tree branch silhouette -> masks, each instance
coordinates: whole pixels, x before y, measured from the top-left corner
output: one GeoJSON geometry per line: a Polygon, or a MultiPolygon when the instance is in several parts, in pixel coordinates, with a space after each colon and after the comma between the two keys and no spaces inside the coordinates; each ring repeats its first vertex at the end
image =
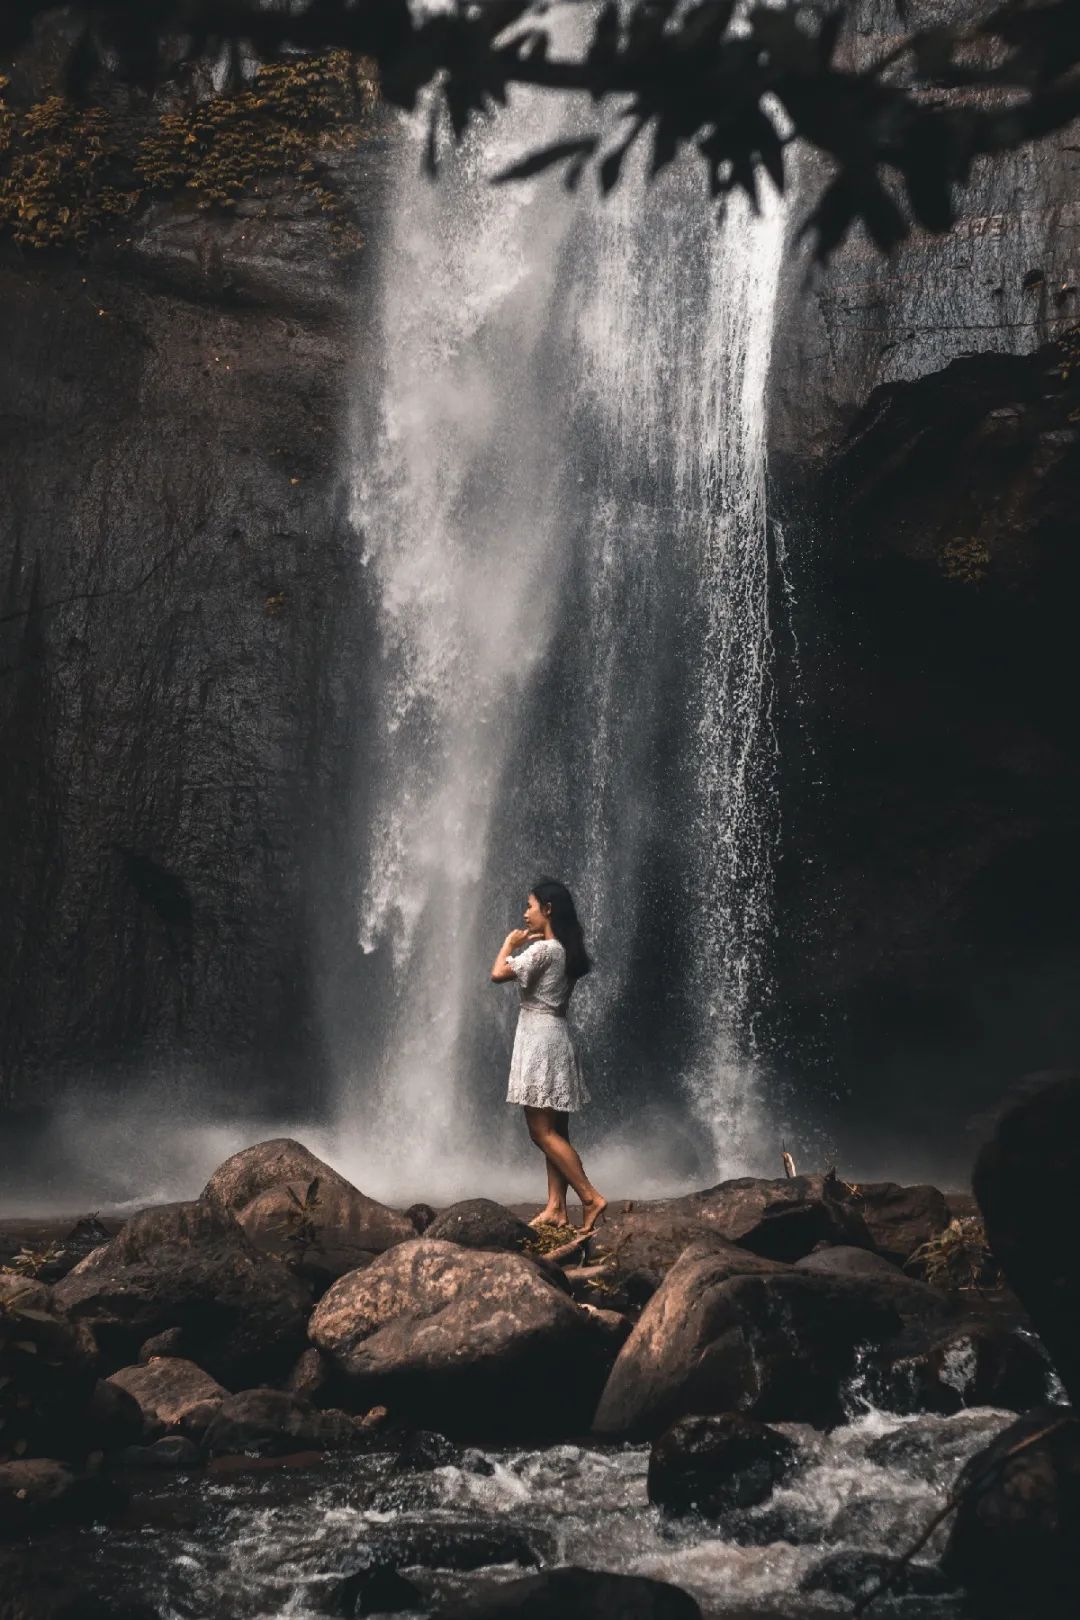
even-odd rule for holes
{"type": "MultiPolygon", "coordinates": [[[[844,34],[851,0],[789,0],[741,7],[733,0],[566,1],[583,14],[578,49],[556,53],[548,26],[552,7],[543,0],[464,0],[437,12],[414,12],[407,0],[312,0],[298,7],[266,0],[77,0],[61,9],[77,21],[68,68],[69,88],[77,96],[103,73],[150,91],[194,62],[226,55],[235,76],[242,76],[244,51],[268,60],[289,52],[344,48],[375,63],[385,101],[409,110],[431,91],[428,166],[435,171],[442,126],[458,141],[474,119],[497,112],[516,85],[587,96],[596,104],[615,104],[620,128],[613,136],[600,127],[536,153],[501,177],[510,180],[558,166],[572,188],[591,170],[605,193],[618,183],[627,152],[640,140],[651,141],[649,169],[654,176],[686,149],[697,153],[714,203],[739,190],[756,206],[763,175],[781,190],[788,181],[788,148],[797,141],[826,159],[829,174],[807,220],[818,259],[826,259],[857,224],[887,253],[918,227],[942,233],[955,219],[955,198],[976,161],[1044,138],[1080,117],[1080,7],[1075,0],[1007,0],[998,6],[974,5],[966,22],[911,31],[867,67],[853,67],[844,34]]],[[[43,17],[59,9],[51,0],[9,0],[0,23],[0,54],[24,46],[43,17]]]]}

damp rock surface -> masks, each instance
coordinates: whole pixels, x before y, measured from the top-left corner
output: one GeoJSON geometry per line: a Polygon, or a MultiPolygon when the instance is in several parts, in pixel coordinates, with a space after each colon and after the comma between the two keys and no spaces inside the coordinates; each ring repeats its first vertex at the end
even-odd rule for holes
{"type": "Polygon", "coordinates": [[[656,1436],[682,1415],[737,1411],[763,1419],[826,1421],[838,1412],[841,1386],[853,1371],[859,1347],[883,1343],[900,1331],[901,1320],[895,1305],[874,1281],[835,1278],[784,1270],[755,1275],[730,1276],[726,1253],[717,1261],[692,1246],[674,1267],[646,1307],[613,1368],[594,1419],[594,1431],[603,1435],[656,1436]]]}
{"type": "Polygon", "coordinates": [[[751,1419],[731,1412],[709,1417],[688,1417],[681,1419],[654,1442],[649,1458],[648,1491],[650,1501],[673,1512],[698,1512],[713,1519],[732,1508],[755,1506],[769,1495],[775,1485],[792,1466],[796,1451],[789,1438],[751,1419]]]}
{"type": "Polygon", "coordinates": [[[312,1342],[331,1360],[359,1407],[385,1403],[395,1415],[457,1435],[566,1434],[586,1429],[616,1347],[608,1330],[547,1280],[525,1256],[470,1248],[425,1237],[395,1247],[366,1268],[340,1279],[317,1305],[309,1323],[312,1342]]]}
{"type": "Polygon", "coordinates": [[[284,1373],[303,1347],[311,1292],[282,1263],[257,1251],[229,1212],[201,1200],[148,1209],[132,1217],[110,1243],[56,1285],[56,1302],[71,1321],[91,1328],[110,1371],[134,1362],[143,1341],[166,1328],[180,1327],[187,1357],[226,1385],[284,1373]]]}

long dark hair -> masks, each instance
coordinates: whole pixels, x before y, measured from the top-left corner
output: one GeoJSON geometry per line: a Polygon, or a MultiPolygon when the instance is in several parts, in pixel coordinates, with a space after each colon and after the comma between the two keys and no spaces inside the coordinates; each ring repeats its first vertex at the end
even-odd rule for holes
{"type": "Polygon", "coordinates": [[[539,877],[531,886],[530,891],[543,908],[550,906],[550,923],[555,937],[564,948],[567,976],[575,981],[590,972],[592,964],[585,947],[583,932],[570,891],[562,882],[549,877],[539,877]]]}

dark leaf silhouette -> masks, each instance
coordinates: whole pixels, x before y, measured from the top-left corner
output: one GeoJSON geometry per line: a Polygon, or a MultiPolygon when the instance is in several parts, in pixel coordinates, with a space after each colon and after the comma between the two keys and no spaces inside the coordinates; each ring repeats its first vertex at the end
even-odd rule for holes
{"type": "Polygon", "coordinates": [[[558,142],[532,153],[494,176],[495,183],[502,183],[530,178],[568,159],[577,159],[579,173],[582,161],[591,156],[595,150],[597,142],[595,136],[558,142]]]}
{"type": "MultiPolygon", "coordinates": [[[[783,188],[786,145],[795,140],[815,149],[831,172],[808,222],[819,258],[825,258],[859,222],[884,252],[896,246],[915,225],[940,233],[954,222],[954,195],[979,155],[1011,152],[1080,118],[1080,4],[1075,0],[972,2],[971,17],[955,25],[935,24],[882,44],[880,57],[857,72],[845,64],[850,12],[848,1],[792,0],[737,9],[734,0],[634,0],[604,3],[589,22],[584,7],[576,38],[552,40],[544,0],[469,0],[429,12],[402,0],[310,0],[285,7],[252,0],[70,1],[63,11],[73,25],[66,81],[76,95],[97,89],[111,76],[148,89],[189,70],[194,62],[249,50],[269,61],[289,53],[344,49],[375,64],[384,103],[412,111],[425,90],[435,99],[423,161],[429,173],[437,168],[437,121],[444,109],[452,136],[460,141],[472,122],[505,104],[511,85],[586,96],[632,119],[631,133],[612,149],[603,143],[610,121],[526,159],[498,178],[525,178],[564,160],[571,189],[594,164],[604,193],[619,183],[628,146],[648,129],[654,175],[687,153],[702,160],[714,199],[739,189],[755,200],[761,171],[783,188]],[[990,87],[995,96],[974,104],[963,92],[990,87]]],[[[8,0],[0,9],[0,52],[9,54],[27,43],[39,18],[56,9],[55,0],[8,0]]],[[[912,21],[902,2],[897,8],[905,29],[912,21]]]]}

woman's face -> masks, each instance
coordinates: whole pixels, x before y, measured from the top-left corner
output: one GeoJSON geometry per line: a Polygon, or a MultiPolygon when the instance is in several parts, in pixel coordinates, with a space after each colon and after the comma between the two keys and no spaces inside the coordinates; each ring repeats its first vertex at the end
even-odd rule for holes
{"type": "Polygon", "coordinates": [[[524,923],[530,932],[543,933],[545,927],[546,915],[535,895],[530,892],[524,912],[524,923]]]}

